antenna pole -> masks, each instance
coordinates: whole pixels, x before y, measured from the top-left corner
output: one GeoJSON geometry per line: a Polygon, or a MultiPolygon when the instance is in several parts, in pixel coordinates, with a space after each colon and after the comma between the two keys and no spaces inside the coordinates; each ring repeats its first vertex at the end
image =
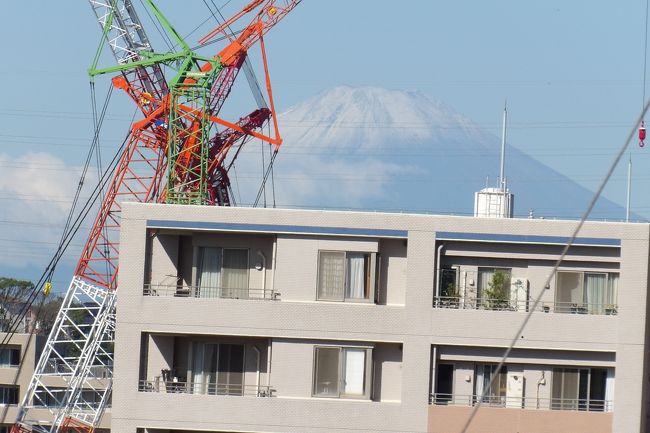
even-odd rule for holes
{"type": "Polygon", "coordinates": [[[631,194],[631,189],[632,165],[632,161],[631,154],[629,155],[628,168],[627,189],[626,212],[626,222],[629,222],[630,216],[631,194]]]}
{"type": "Polygon", "coordinates": [[[505,170],[505,153],[506,137],[507,115],[507,100],[504,106],[503,119],[502,134],[501,153],[499,186],[505,194],[506,189],[505,170]]]}

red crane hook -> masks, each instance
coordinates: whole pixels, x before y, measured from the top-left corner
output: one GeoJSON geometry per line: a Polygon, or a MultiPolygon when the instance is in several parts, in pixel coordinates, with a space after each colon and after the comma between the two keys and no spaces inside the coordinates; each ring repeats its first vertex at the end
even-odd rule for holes
{"type": "Polygon", "coordinates": [[[641,121],[641,126],[640,124],[638,135],[639,133],[639,145],[640,147],[644,147],[645,145],[644,141],[646,137],[646,130],[644,125],[644,121],[641,121]]]}

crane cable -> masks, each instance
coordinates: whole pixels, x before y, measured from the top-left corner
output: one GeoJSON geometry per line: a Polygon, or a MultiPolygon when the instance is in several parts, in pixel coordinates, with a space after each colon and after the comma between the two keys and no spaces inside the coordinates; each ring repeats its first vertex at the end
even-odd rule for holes
{"type": "Polygon", "coordinates": [[[481,407],[499,374],[502,370],[514,347],[519,340],[538,306],[553,277],[557,272],[587,219],[588,218],[622,158],[628,149],[635,134],[636,125],[640,125],[638,132],[640,141],[639,146],[644,147],[643,139],[645,138],[644,118],[650,107],[650,101],[645,102],[648,34],[648,13],[650,0],[646,0],[645,41],[643,91],[644,99],[641,112],[636,121],[635,126],[629,133],[625,141],[619,150],[609,169],[591,200],[587,209],[582,216],[579,222],[561,253],[553,268],[549,273],[542,288],[537,295],[533,298],[534,302],[525,315],[524,319],[503,355],[487,387],[484,388],[463,427],[460,433],[467,433],[471,424],[481,407]]]}
{"type": "MultiPolygon", "coordinates": [[[[539,293],[534,296],[532,304],[526,313],[524,319],[510,343],[496,368],[495,372],[492,376],[489,385],[485,387],[481,395],[478,399],[460,433],[467,433],[471,424],[483,402],[488,397],[494,383],[519,339],[522,338],[522,334],[539,305],[546,291],[557,272],[575,241],[587,219],[601,196],[604,189],[609,182],[615,170],[628,148],[635,135],[636,127],[633,127],[623,144],[618,151],[607,172],[593,196],[588,206],[567,242],[562,251],[554,266],[549,273],[539,293]]],[[[635,124],[635,126],[641,122],[650,107],[650,100],[644,106],[635,124]]]]}
{"type": "MultiPolygon", "coordinates": [[[[648,14],[650,2],[649,0],[646,0],[645,28],[644,51],[643,78],[642,103],[642,107],[644,106],[646,97],[647,66],[647,62],[648,54],[647,56],[648,44],[648,14]]],[[[639,146],[644,148],[645,144],[644,141],[646,137],[646,131],[644,123],[644,119],[642,118],[640,123],[639,130],[639,146]]]]}
{"type": "MultiPolygon", "coordinates": [[[[57,249],[37,282],[33,287],[24,304],[12,320],[8,331],[0,342],[0,348],[8,344],[13,336],[17,331],[21,322],[40,294],[43,294],[37,312],[41,308],[51,288],[51,281],[57,265],[84,221],[86,217],[100,196],[119,160],[119,156],[128,138],[125,139],[107,169],[100,178],[96,186],[75,218],[73,219],[79,200],[80,194],[86,178],[93,155],[97,149],[100,129],[104,122],[111,96],[113,86],[110,86],[99,117],[95,123],[95,130],[92,142],[87,155],[67,219],[57,249]]],[[[34,334],[35,326],[30,333],[34,334]]],[[[94,105],[94,90],[92,97],[94,105]]]]}

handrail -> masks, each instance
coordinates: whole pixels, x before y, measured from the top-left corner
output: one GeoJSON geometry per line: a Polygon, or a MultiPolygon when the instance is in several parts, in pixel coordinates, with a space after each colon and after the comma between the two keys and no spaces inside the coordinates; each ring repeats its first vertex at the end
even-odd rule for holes
{"type": "Polygon", "coordinates": [[[174,297],[193,298],[203,298],[238,299],[261,300],[279,300],[280,293],[272,289],[244,288],[215,287],[211,286],[196,286],[180,284],[145,284],[143,288],[143,296],[150,296],[174,297]]]}
{"type": "Polygon", "coordinates": [[[225,384],[209,383],[210,384],[172,381],[164,381],[159,378],[156,380],[140,380],[138,390],[140,392],[166,393],[179,394],[213,395],[224,396],[246,396],[263,397],[267,398],[272,397],[275,391],[271,386],[255,385],[225,384]]]}
{"type": "MultiPolygon", "coordinates": [[[[532,300],[527,299],[517,300],[511,299],[511,300],[480,298],[473,298],[467,299],[459,297],[435,297],[433,307],[445,309],[483,310],[500,311],[514,311],[527,312],[533,305],[532,300]]],[[[540,302],[535,311],[547,313],[581,314],[590,315],[618,315],[618,304],[592,303],[550,302],[540,302]]]]}
{"type": "MultiPolygon", "coordinates": [[[[547,398],[525,397],[510,397],[502,395],[490,395],[483,397],[482,401],[482,406],[509,408],[528,409],[578,411],[599,412],[613,412],[614,404],[612,400],[587,399],[571,398],[547,398]]],[[[436,405],[470,406],[474,406],[482,397],[479,395],[466,395],[442,393],[430,394],[429,404],[436,405]]]]}

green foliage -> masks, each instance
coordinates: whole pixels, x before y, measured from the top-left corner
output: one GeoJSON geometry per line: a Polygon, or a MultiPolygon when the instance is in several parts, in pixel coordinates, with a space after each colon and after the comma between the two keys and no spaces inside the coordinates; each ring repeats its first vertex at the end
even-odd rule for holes
{"type": "Polygon", "coordinates": [[[47,335],[51,330],[59,310],[64,299],[60,296],[58,296],[50,299],[46,299],[43,303],[37,310],[37,315],[39,322],[40,327],[39,332],[42,334],[47,335]]]}
{"type": "Polygon", "coordinates": [[[496,270],[488,284],[488,288],[484,291],[484,296],[486,307],[490,309],[504,309],[508,308],[510,299],[510,274],[501,270],[496,270]]]}
{"type": "Polygon", "coordinates": [[[0,292],[1,300],[12,300],[10,299],[22,300],[26,299],[33,289],[34,287],[33,283],[29,281],[3,277],[0,277],[0,292]]]}

